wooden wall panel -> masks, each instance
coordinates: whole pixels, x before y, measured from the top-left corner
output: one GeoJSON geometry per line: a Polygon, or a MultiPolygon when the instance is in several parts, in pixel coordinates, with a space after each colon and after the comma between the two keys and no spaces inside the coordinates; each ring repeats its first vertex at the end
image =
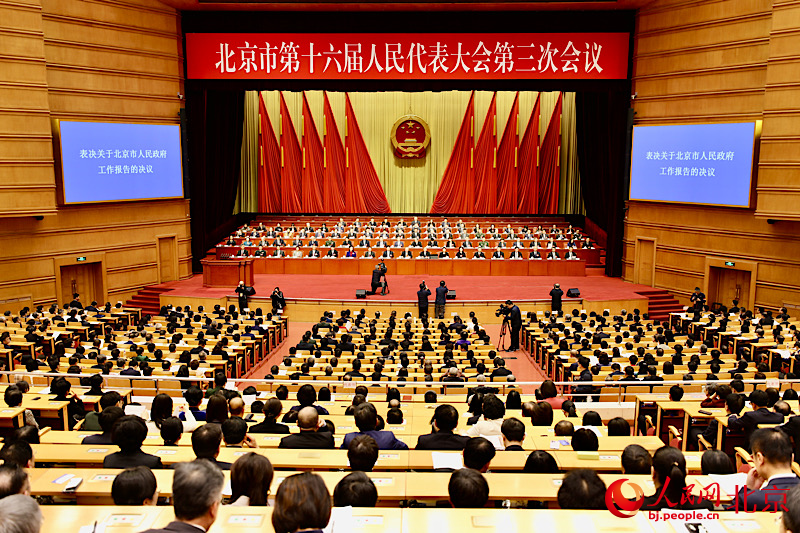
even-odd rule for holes
{"type": "Polygon", "coordinates": [[[0,3],[0,18],[3,22],[0,31],[0,53],[3,57],[0,66],[0,217],[51,214],[55,212],[55,187],[51,133],[49,125],[49,111],[46,68],[44,56],[44,39],[41,6],[36,2],[2,1],[0,3]]]}
{"type": "Polygon", "coordinates": [[[785,112],[796,113],[800,107],[800,57],[797,52],[800,48],[800,1],[776,1],[773,10],[773,24],[770,34],[770,44],[765,87],[764,121],[757,193],[756,216],[773,219],[800,221],[800,132],[797,128],[797,120],[794,121],[794,130],[787,131],[787,121],[783,120],[785,112]]]}
{"type": "Polygon", "coordinates": [[[800,302],[800,222],[768,223],[766,219],[800,220],[800,133],[796,127],[800,118],[800,57],[800,1],[758,0],[706,1],[658,0],[641,9],[637,18],[634,58],[634,90],[639,94],[634,102],[637,124],[720,122],[763,120],[762,140],[753,210],[629,202],[624,243],[624,279],[633,280],[636,238],[657,238],[655,286],[670,290],[685,304],[694,286],[704,286],[706,258],[738,262],[754,262],[758,264],[754,304],[773,308],[786,303],[800,302]]]}
{"type": "MultiPolygon", "coordinates": [[[[0,302],[31,296],[33,304],[49,304],[60,298],[56,265],[73,263],[78,256],[102,257],[108,301],[126,300],[142,287],[158,283],[157,235],[174,234],[178,236],[178,275],[182,280],[191,276],[191,242],[188,200],[176,200],[55,207],[51,119],[178,124],[182,92],[182,51],[178,12],[154,0],[48,0],[0,1],[4,29],[0,29],[0,195],[0,216],[48,213],[41,221],[29,216],[0,219],[0,302]]],[[[11,302],[0,310],[19,304],[11,302]]]]}

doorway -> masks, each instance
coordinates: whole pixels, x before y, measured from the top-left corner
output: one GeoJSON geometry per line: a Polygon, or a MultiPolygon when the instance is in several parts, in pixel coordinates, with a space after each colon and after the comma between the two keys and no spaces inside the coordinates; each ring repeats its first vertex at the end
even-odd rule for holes
{"type": "Polygon", "coordinates": [[[740,307],[751,308],[750,293],[751,275],[751,271],[717,266],[710,266],[709,269],[707,302],[709,306],[719,303],[729,308],[732,307],[732,301],[737,298],[740,307]]]}
{"type": "Polygon", "coordinates": [[[634,283],[650,286],[654,286],[656,247],[656,240],[652,238],[647,238],[637,237],[636,241],[634,271],[634,283]]]}
{"type": "Polygon", "coordinates": [[[71,265],[60,265],[61,295],[61,304],[69,303],[73,298],[74,293],[80,294],[81,300],[84,306],[89,304],[93,301],[103,302],[102,269],[102,264],[98,262],[71,265]]]}
{"type": "Polygon", "coordinates": [[[159,282],[162,283],[178,280],[177,238],[175,234],[170,236],[157,236],[157,245],[159,276],[159,282]]]}

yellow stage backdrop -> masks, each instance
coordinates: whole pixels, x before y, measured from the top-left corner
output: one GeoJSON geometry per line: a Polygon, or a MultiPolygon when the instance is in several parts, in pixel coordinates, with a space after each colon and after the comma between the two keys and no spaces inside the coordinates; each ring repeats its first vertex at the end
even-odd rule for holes
{"type": "MultiPolygon", "coordinates": [[[[467,91],[446,91],[442,92],[355,92],[349,94],[361,131],[392,211],[396,213],[428,213],[452,151],[471,92],[467,91]],[[431,141],[425,158],[415,160],[395,158],[390,138],[391,129],[397,118],[407,114],[416,114],[428,123],[431,131],[431,141]]],[[[583,202],[579,184],[575,123],[575,93],[563,93],[561,167],[559,213],[583,213],[583,202]]],[[[243,136],[241,173],[235,212],[257,212],[258,118],[258,91],[247,91],[245,99],[245,115],[243,136]]],[[[541,95],[540,137],[544,137],[559,92],[520,92],[519,136],[523,135],[537,97],[541,95]]],[[[298,138],[302,146],[302,92],[283,91],[298,138]]],[[[497,95],[497,138],[501,139],[516,92],[500,91],[497,95]]],[[[276,137],[279,133],[280,92],[263,90],[262,94],[276,137]]],[[[305,91],[319,136],[323,136],[323,91],[305,91]]],[[[493,93],[489,91],[476,91],[475,109],[476,117],[475,134],[479,136],[493,93]]],[[[328,92],[340,137],[344,136],[345,92],[328,92]]]]}

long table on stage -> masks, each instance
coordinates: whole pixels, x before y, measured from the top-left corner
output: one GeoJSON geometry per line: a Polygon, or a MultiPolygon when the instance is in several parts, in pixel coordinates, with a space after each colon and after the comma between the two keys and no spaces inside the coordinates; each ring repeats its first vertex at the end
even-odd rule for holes
{"type": "MultiPolygon", "coordinates": [[[[600,265],[601,249],[573,249],[579,259],[589,265],[600,265]]],[[[231,259],[239,251],[239,247],[219,245],[215,247],[216,259],[231,259]]],[[[495,249],[496,242],[483,250],[488,258],[495,249]]],[[[281,247],[287,257],[295,250],[292,246],[281,247]]],[[[360,258],[367,249],[363,247],[355,246],[354,248],[360,258]]],[[[269,255],[273,254],[276,248],[275,246],[268,246],[263,249],[269,255]]],[[[322,257],[327,253],[328,247],[321,246],[317,247],[322,257]]],[[[308,246],[299,247],[305,257],[312,248],[308,246]]],[[[373,248],[377,258],[383,252],[384,248],[377,247],[373,248]]],[[[250,245],[247,249],[251,257],[258,247],[250,245]]],[[[390,248],[396,256],[403,252],[403,248],[390,248]]],[[[519,248],[526,259],[531,248],[519,248]]],[[[340,246],[336,248],[341,257],[348,251],[340,246]]],[[[558,253],[562,258],[566,252],[566,248],[557,248],[558,253]]],[[[420,252],[421,248],[411,248],[412,253],[416,256],[420,252]]],[[[465,249],[468,256],[472,255],[476,248],[465,249]]],[[[502,248],[507,257],[513,248],[502,248]]],[[[539,249],[543,257],[547,254],[548,250],[544,248],[539,249]]],[[[442,248],[430,248],[431,253],[437,253],[442,248]]],[[[454,255],[457,249],[448,248],[449,254],[454,255]]],[[[565,241],[558,241],[562,246],[565,241]]]]}
{"type": "MultiPolygon", "coordinates": [[[[585,261],[581,260],[475,259],[383,259],[391,275],[419,275],[442,276],[448,275],[475,276],[585,276],[585,261]]],[[[226,260],[204,261],[204,277],[208,279],[218,278],[213,271],[206,273],[207,269],[226,268],[238,272],[230,267],[238,261],[252,261],[254,274],[315,274],[338,275],[370,275],[380,259],[326,258],[232,258],[226,260]]],[[[232,281],[234,285],[239,281],[232,281]]]]}

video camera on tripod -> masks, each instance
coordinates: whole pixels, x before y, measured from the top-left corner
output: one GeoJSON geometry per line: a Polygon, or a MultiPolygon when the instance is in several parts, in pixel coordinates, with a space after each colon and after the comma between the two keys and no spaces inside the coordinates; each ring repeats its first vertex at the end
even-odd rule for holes
{"type": "Polygon", "coordinates": [[[508,324],[510,320],[511,309],[503,305],[501,305],[495,312],[495,316],[499,317],[503,314],[503,321],[501,326],[500,335],[498,346],[500,350],[505,349],[505,338],[507,331],[508,324]]]}

